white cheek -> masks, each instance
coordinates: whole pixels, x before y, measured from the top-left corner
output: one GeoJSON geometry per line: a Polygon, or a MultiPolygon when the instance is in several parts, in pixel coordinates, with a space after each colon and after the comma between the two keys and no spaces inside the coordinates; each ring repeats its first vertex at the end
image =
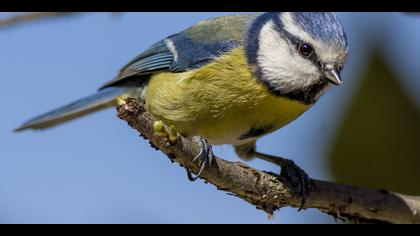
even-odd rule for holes
{"type": "Polygon", "coordinates": [[[273,22],[270,21],[262,27],[259,37],[259,48],[257,56],[258,62],[263,74],[265,80],[269,80],[270,83],[279,87],[279,89],[285,92],[291,91],[295,89],[308,86],[319,78],[319,73],[317,68],[310,61],[303,58],[299,55],[293,46],[288,44],[288,42],[281,38],[278,32],[274,28],[273,22]]]}

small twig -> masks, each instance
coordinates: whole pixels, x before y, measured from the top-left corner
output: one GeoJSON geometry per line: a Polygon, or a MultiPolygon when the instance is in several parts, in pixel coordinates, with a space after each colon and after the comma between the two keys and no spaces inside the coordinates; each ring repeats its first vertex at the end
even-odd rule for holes
{"type": "Polygon", "coordinates": [[[14,26],[22,23],[31,22],[39,20],[50,19],[50,18],[66,16],[77,14],[74,12],[32,12],[34,13],[29,13],[15,14],[11,16],[6,18],[0,19],[0,28],[2,28],[14,26]]]}
{"type": "MultiPolygon", "coordinates": [[[[420,197],[404,195],[382,190],[376,190],[354,187],[325,181],[313,180],[315,184],[315,189],[311,191],[306,201],[305,208],[315,208],[341,219],[348,219],[359,222],[390,223],[420,223],[420,197]]],[[[202,177],[205,181],[214,185],[220,190],[226,191],[248,202],[270,214],[282,207],[287,206],[299,208],[301,200],[299,194],[294,192],[289,183],[275,174],[257,170],[239,162],[229,162],[216,157],[213,165],[204,172],[202,177]]],[[[130,126],[138,131],[142,137],[148,139],[151,145],[164,153],[172,160],[187,168],[196,172],[199,164],[190,162],[199,152],[198,146],[190,140],[179,136],[175,144],[169,145],[167,141],[153,132],[153,118],[144,108],[142,101],[130,98],[126,103],[117,108],[119,118],[128,122],[130,126]]]]}

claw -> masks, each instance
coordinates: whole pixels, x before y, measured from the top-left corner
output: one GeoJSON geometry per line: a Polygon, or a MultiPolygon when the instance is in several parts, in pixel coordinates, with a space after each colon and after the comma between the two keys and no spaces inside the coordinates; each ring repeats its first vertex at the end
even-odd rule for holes
{"type": "Polygon", "coordinates": [[[309,191],[313,188],[313,186],[312,182],[308,176],[305,171],[304,171],[292,161],[291,160],[287,160],[281,167],[282,168],[280,176],[285,177],[291,182],[294,187],[298,189],[299,194],[301,197],[301,204],[298,210],[299,211],[300,211],[305,208],[304,207],[309,191]]]}
{"type": "Polygon", "coordinates": [[[298,210],[299,212],[304,208],[309,191],[313,189],[313,183],[305,171],[298,166],[291,160],[280,157],[273,156],[257,152],[253,154],[258,158],[271,162],[280,166],[281,170],[280,176],[285,178],[289,180],[289,181],[295,188],[301,197],[301,204],[298,210]]]}
{"type": "Polygon", "coordinates": [[[213,157],[213,153],[211,147],[208,143],[207,140],[201,137],[197,136],[195,136],[194,138],[193,136],[193,141],[199,144],[200,148],[200,152],[194,157],[192,161],[194,162],[200,159],[200,163],[199,164],[200,168],[198,172],[195,177],[192,174],[189,170],[187,170],[187,174],[188,178],[190,181],[194,181],[200,177],[206,167],[211,165],[211,164],[213,157]]]}
{"type": "Polygon", "coordinates": [[[203,154],[204,150],[205,149],[201,147],[200,150],[199,154],[198,154],[193,158],[192,162],[194,162],[198,160],[198,158],[200,158],[203,154]]]}

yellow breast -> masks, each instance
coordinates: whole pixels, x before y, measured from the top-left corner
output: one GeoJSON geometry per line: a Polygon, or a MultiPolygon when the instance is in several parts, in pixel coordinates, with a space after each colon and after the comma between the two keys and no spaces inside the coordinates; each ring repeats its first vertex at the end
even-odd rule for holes
{"type": "Polygon", "coordinates": [[[152,76],[146,91],[146,108],[155,118],[176,126],[178,132],[185,136],[199,135],[205,137],[212,144],[238,144],[247,140],[256,138],[280,128],[296,118],[309,108],[309,106],[296,101],[272,95],[265,86],[258,82],[253,76],[252,70],[247,64],[243,48],[238,48],[214,61],[200,68],[181,73],[158,73],[152,76]]]}

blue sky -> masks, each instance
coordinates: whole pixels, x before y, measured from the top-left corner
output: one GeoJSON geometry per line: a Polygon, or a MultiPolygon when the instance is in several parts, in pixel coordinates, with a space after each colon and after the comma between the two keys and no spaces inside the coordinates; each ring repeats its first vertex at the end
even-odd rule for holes
{"type": "MultiPolygon", "coordinates": [[[[155,42],[196,23],[200,20],[229,13],[125,13],[116,18],[107,13],[92,13],[73,17],[27,24],[0,30],[0,76],[2,83],[2,116],[0,126],[0,223],[300,223],[335,222],[332,218],[312,209],[299,213],[294,209],[285,208],[275,213],[275,220],[268,220],[266,214],[243,201],[216,190],[214,186],[199,181],[192,183],[187,180],[185,170],[170,163],[168,159],[152,148],[122,121],[117,118],[114,109],[109,109],[47,131],[36,132],[12,133],[12,129],[33,116],[94,92],[102,84],[115,76],[120,67],[155,42]]],[[[420,53],[420,17],[396,13],[339,13],[349,37],[350,53],[349,60],[344,70],[344,85],[330,91],[310,110],[290,125],[258,141],[258,150],[292,158],[314,178],[331,179],[325,164],[326,148],[355,89],[365,66],[370,47],[379,42],[392,67],[401,74],[403,86],[418,105],[420,100],[418,92],[420,88],[418,57],[420,53]]],[[[238,160],[229,145],[214,148],[216,154],[230,160],[238,160]]],[[[279,168],[257,160],[246,163],[257,168],[277,172],[279,168]]]]}

